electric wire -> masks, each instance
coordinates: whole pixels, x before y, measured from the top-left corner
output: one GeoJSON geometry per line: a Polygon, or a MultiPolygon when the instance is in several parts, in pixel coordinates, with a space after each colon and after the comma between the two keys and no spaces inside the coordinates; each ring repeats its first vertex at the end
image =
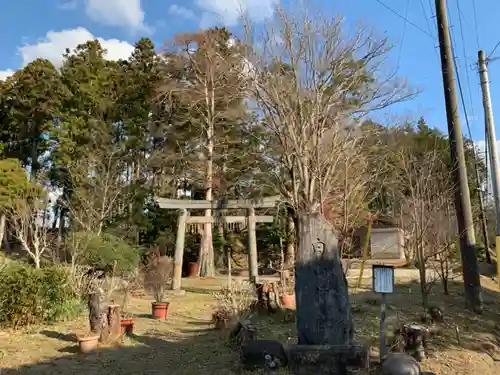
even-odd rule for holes
{"type": "MultiPolygon", "coordinates": [[[[462,106],[464,110],[464,114],[469,135],[470,139],[472,143],[472,138],[470,124],[466,105],[461,82],[460,75],[459,67],[457,63],[457,57],[455,52],[456,50],[455,38],[454,38],[451,26],[449,28],[450,39],[451,43],[452,57],[456,75],[462,106]]],[[[450,13],[449,8],[447,3],[447,11],[449,15],[450,13]]]]}
{"type": "MultiPolygon", "coordinates": [[[[477,13],[476,0],[472,0],[473,8],[473,15],[475,28],[476,40],[477,48],[479,51],[480,47],[480,41],[479,34],[477,17],[477,13]]],[[[457,0],[458,3],[459,0],[457,0]]]]}
{"type": "Polygon", "coordinates": [[[495,46],[491,52],[487,57],[488,60],[491,60],[493,57],[493,55],[496,50],[500,44],[500,40],[495,46]]]}
{"type": "MultiPolygon", "coordinates": [[[[431,18],[435,18],[436,16],[435,11],[435,7],[433,7],[431,0],[428,0],[429,7],[430,11],[431,18]]],[[[437,36],[438,34],[438,28],[436,22],[433,22],[436,34],[437,36]]]]}
{"type": "Polygon", "coordinates": [[[466,80],[468,88],[469,103],[473,122],[475,119],[474,107],[473,102],[472,95],[471,82],[470,77],[469,70],[466,63],[467,58],[466,49],[466,44],[464,35],[463,18],[463,14],[461,10],[460,3],[458,0],[456,3],[458,12],[459,24],[460,35],[462,43],[462,51],[464,60],[463,61],[466,74],[466,80]]]}
{"type": "Polygon", "coordinates": [[[406,17],[405,17],[391,7],[386,4],[381,0],[375,0],[375,1],[388,10],[398,17],[404,20],[413,27],[421,32],[434,40],[436,39],[431,35],[431,34],[412,22],[406,17]]]}
{"type": "Polygon", "coordinates": [[[407,0],[407,3],[405,16],[402,35],[400,43],[399,53],[398,57],[397,64],[396,72],[399,72],[401,58],[404,42],[406,33],[406,29],[408,22],[408,14],[411,0],[407,0]]]}
{"type": "MultiPolygon", "coordinates": [[[[432,30],[430,26],[429,19],[427,15],[427,12],[425,7],[424,2],[423,0],[420,0],[421,7],[424,15],[424,17],[426,21],[427,28],[429,32],[429,34],[433,34],[432,30]]],[[[432,7],[431,9],[431,15],[432,13],[432,7]]]]}

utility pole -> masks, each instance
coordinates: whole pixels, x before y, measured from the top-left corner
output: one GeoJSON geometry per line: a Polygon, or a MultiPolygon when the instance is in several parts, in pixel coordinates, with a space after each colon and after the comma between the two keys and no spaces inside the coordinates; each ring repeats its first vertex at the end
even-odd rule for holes
{"type": "Polygon", "coordinates": [[[482,303],[481,288],[476,249],[476,245],[466,165],[463,141],[455,81],[454,60],[449,29],[446,0],[436,0],[436,14],[439,39],[443,81],[451,156],[453,164],[453,175],[457,188],[455,194],[455,203],[460,241],[460,246],[466,303],[467,307],[477,313],[482,313],[483,309],[482,303]]]}
{"type": "Polygon", "coordinates": [[[500,285],[500,179],[495,128],[491,100],[486,57],[484,51],[478,51],[478,57],[479,71],[483,102],[485,121],[486,136],[490,160],[493,192],[496,212],[496,237],[497,273],[497,280],[500,285]]]}

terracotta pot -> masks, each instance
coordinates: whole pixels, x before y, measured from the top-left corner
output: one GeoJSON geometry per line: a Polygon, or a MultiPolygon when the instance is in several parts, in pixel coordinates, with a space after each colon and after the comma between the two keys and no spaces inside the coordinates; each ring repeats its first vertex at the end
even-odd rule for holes
{"type": "Polygon", "coordinates": [[[121,333],[129,336],[133,334],[134,324],[134,323],[133,319],[122,319],[121,322],[121,333]]]}
{"type": "Polygon", "coordinates": [[[199,263],[194,262],[190,262],[188,265],[188,277],[197,277],[199,269],[199,263]]]}
{"type": "Polygon", "coordinates": [[[281,298],[283,306],[283,307],[292,309],[295,308],[296,304],[296,299],[295,294],[284,294],[281,298]]]}
{"type": "Polygon", "coordinates": [[[152,317],[155,319],[166,319],[168,312],[169,302],[153,302],[152,305],[152,317]]]}
{"type": "Polygon", "coordinates": [[[87,353],[97,348],[98,347],[99,339],[100,335],[91,335],[87,336],[84,336],[78,337],[79,349],[81,353],[87,353]]]}

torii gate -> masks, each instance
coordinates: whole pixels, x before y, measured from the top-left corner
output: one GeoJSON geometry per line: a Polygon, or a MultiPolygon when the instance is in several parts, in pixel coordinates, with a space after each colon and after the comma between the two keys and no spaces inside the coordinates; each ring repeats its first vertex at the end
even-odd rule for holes
{"type": "Polygon", "coordinates": [[[254,283],[258,283],[258,265],[257,252],[256,223],[271,223],[275,220],[273,216],[255,216],[255,208],[272,208],[276,206],[279,200],[279,196],[272,196],[259,199],[243,200],[193,200],[171,199],[155,197],[155,200],[161,209],[179,209],[178,227],[177,232],[174,259],[174,272],[172,284],[172,290],[180,290],[181,286],[182,268],[184,249],[186,224],[222,223],[227,224],[237,223],[246,224],[248,229],[248,243],[247,248],[248,252],[249,274],[250,281],[254,283]],[[189,216],[188,209],[211,209],[215,211],[215,215],[209,216],[189,216]],[[226,209],[247,209],[247,216],[222,216],[220,211],[226,209]]]}

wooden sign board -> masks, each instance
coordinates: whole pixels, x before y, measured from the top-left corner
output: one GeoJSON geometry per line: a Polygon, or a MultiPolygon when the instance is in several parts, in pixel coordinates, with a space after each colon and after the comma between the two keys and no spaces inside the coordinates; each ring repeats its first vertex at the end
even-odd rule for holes
{"type": "Polygon", "coordinates": [[[377,293],[388,294],[392,294],[394,291],[394,283],[395,285],[394,276],[394,266],[378,265],[372,265],[372,285],[373,291],[377,293]]]}

